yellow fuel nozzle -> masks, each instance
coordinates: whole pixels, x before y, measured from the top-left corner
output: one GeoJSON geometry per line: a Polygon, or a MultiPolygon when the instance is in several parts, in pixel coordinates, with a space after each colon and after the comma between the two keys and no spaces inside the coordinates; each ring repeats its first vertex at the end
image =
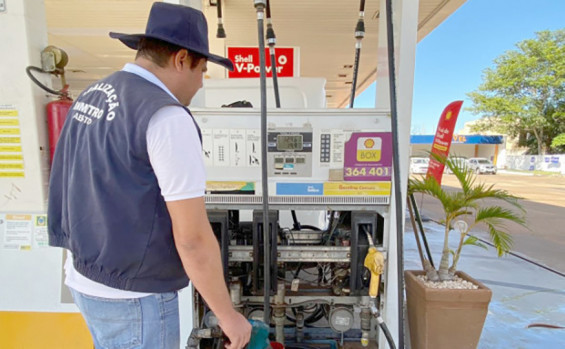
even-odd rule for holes
{"type": "Polygon", "coordinates": [[[370,284],[369,291],[369,296],[372,298],[377,298],[380,281],[380,276],[383,272],[384,268],[384,255],[373,246],[370,246],[368,250],[367,254],[364,261],[364,266],[370,270],[371,274],[370,284]]]}

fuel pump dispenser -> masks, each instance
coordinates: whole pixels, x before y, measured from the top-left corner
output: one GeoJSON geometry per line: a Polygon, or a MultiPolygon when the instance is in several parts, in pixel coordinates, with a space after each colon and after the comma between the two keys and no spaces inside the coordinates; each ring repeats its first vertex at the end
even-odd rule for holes
{"type": "MultiPolygon", "coordinates": [[[[262,320],[269,328],[271,339],[288,348],[321,347],[333,348],[358,345],[376,347],[384,346],[385,338],[379,336],[378,325],[382,329],[390,348],[396,348],[385,323],[397,317],[383,307],[387,296],[383,286],[397,275],[388,269],[390,230],[389,214],[393,169],[393,145],[389,111],[327,110],[270,110],[267,119],[263,21],[266,8],[268,20],[267,40],[274,51],[274,38],[268,1],[254,0],[257,18],[261,72],[260,84],[261,110],[193,110],[193,115],[201,127],[203,150],[208,177],[206,201],[210,221],[221,247],[223,266],[234,306],[251,321],[262,320]],[[300,224],[298,216],[320,211],[324,217],[319,225],[300,224]],[[285,223],[283,215],[290,210],[293,220],[285,223]]],[[[217,321],[200,296],[196,292],[193,298],[193,324],[197,325],[188,340],[187,347],[192,349],[197,341],[201,348],[216,347],[221,339],[217,321]]],[[[279,96],[275,90],[276,106],[280,108],[279,96]]],[[[362,23],[363,2],[359,16],[362,23]]]]}
{"type": "MultiPolygon", "coordinates": [[[[260,145],[260,113],[257,109],[233,108],[212,110],[192,110],[202,130],[203,149],[208,176],[206,202],[212,227],[221,245],[224,268],[232,299],[242,313],[250,319],[263,321],[267,312],[272,338],[290,348],[301,345],[315,345],[360,344],[374,346],[380,340],[375,308],[385,321],[396,317],[383,308],[386,292],[382,285],[387,284],[390,273],[386,262],[389,257],[390,206],[392,151],[390,120],[386,111],[334,110],[269,110],[266,135],[267,153],[262,157],[260,145]],[[262,169],[267,172],[268,202],[268,229],[264,224],[262,169]],[[319,212],[325,218],[320,222],[303,222],[313,212],[319,212]],[[288,218],[294,210],[298,224],[288,218]],[[269,254],[270,264],[263,263],[265,253],[269,254]],[[264,304],[265,294],[269,303],[264,304]]],[[[212,335],[217,324],[203,300],[195,293],[193,323],[212,335]]],[[[215,338],[200,339],[200,347],[213,346],[215,338]]]]}

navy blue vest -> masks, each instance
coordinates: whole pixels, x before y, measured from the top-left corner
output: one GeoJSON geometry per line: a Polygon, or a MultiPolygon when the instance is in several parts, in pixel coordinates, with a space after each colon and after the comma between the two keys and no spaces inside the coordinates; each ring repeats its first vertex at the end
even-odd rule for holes
{"type": "MultiPolygon", "coordinates": [[[[114,288],[142,292],[169,292],[185,287],[189,282],[174,244],[171,220],[147,154],[146,133],[149,121],[156,111],[166,105],[181,105],[158,86],[134,74],[122,71],[115,73],[91,86],[81,93],[70,109],[57,146],[52,166],[49,188],[48,219],[50,245],[69,249],[73,253],[75,269],[88,278],[114,288]]],[[[186,107],[187,117],[192,117],[186,107]]]]}

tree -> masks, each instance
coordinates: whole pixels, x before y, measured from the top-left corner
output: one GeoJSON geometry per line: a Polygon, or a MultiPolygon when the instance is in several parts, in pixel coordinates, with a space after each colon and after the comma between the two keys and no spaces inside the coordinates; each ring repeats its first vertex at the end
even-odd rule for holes
{"type": "Polygon", "coordinates": [[[562,133],[554,138],[551,145],[552,149],[555,149],[557,153],[558,152],[565,152],[565,133],[562,133]]]}
{"type": "Polygon", "coordinates": [[[526,134],[532,135],[537,154],[544,154],[546,150],[551,149],[552,140],[561,133],[565,133],[565,29],[552,32],[548,31],[537,32],[535,39],[524,40],[516,45],[518,50],[508,51],[494,60],[494,68],[488,68],[483,71],[483,81],[477,90],[467,94],[474,105],[468,109],[476,115],[482,115],[482,119],[471,129],[475,131],[493,130],[515,137],[526,134]]]}

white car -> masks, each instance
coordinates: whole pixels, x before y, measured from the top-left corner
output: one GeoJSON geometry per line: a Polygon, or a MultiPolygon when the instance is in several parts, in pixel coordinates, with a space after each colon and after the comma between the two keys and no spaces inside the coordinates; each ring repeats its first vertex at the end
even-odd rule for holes
{"type": "Polygon", "coordinates": [[[419,157],[414,157],[410,159],[410,173],[415,174],[426,174],[428,170],[429,162],[429,158],[419,157]]]}
{"type": "Polygon", "coordinates": [[[496,174],[497,170],[495,166],[493,165],[491,161],[485,158],[471,158],[467,160],[468,166],[471,170],[475,171],[478,174],[496,174]]]}

